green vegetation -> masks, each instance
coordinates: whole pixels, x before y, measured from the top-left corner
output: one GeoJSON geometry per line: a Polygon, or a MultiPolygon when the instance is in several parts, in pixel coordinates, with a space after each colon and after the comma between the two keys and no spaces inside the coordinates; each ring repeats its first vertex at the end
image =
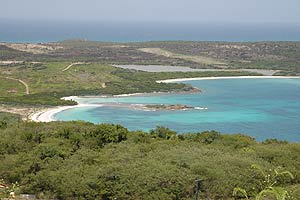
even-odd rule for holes
{"type": "Polygon", "coordinates": [[[181,110],[192,109],[195,107],[179,104],[173,104],[169,105],[165,104],[159,104],[155,105],[151,104],[149,105],[145,105],[145,107],[149,109],[160,110],[181,110]]]}
{"type": "Polygon", "coordinates": [[[9,104],[38,105],[49,105],[53,106],[60,105],[73,105],[77,102],[60,100],[61,97],[76,95],[111,95],[129,93],[158,92],[169,92],[188,91],[193,88],[188,85],[176,83],[168,84],[155,82],[159,80],[171,78],[190,77],[221,76],[256,75],[256,73],[231,71],[221,72],[184,72],[154,73],[140,72],[121,69],[107,65],[96,63],[77,64],[64,71],[63,70],[72,63],[66,62],[56,62],[34,63],[24,62],[24,63],[8,66],[4,66],[0,67],[0,74],[7,74],[6,77],[12,78],[24,81],[29,86],[30,94],[25,95],[25,86],[18,81],[0,77],[0,92],[0,103],[9,104]]]}
{"type": "Polygon", "coordinates": [[[259,76],[262,74],[252,72],[236,71],[217,71],[197,72],[162,72],[158,73],[152,72],[136,72],[134,73],[129,70],[117,70],[115,73],[122,78],[128,80],[132,80],[130,79],[141,81],[146,80],[150,80],[154,81],[161,80],[169,79],[184,78],[205,77],[211,77],[232,76],[259,76]]]}
{"type": "MultiPolygon", "coordinates": [[[[159,127],[147,133],[140,131],[132,132],[119,125],[102,124],[98,125],[82,122],[64,122],[38,123],[21,122],[8,125],[0,130],[0,178],[10,186],[18,181],[17,193],[35,194],[42,198],[77,199],[193,199],[194,193],[194,181],[199,178],[204,179],[199,196],[206,199],[234,199],[232,192],[236,187],[244,188],[250,198],[258,194],[265,185],[261,185],[265,177],[258,173],[253,174],[252,164],[260,166],[263,170],[274,169],[281,165],[281,172],[288,170],[293,176],[293,180],[288,176],[281,176],[276,178],[276,186],[283,188],[295,199],[299,199],[300,179],[300,144],[295,144],[273,140],[259,143],[248,136],[240,135],[222,135],[214,131],[199,133],[179,134],[167,128],[159,127]]],[[[270,170],[266,174],[275,172],[270,170]]]]}
{"type": "Polygon", "coordinates": [[[123,43],[96,42],[81,40],[70,40],[62,42],[38,45],[32,51],[37,51],[41,53],[31,53],[30,47],[24,43],[24,48],[20,45],[0,44],[0,60],[13,60],[49,62],[74,62],[78,61],[95,62],[106,64],[136,64],[169,65],[188,66],[196,68],[217,68],[222,67],[272,69],[279,69],[285,72],[293,72],[299,75],[299,70],[300,42],[206,42],[195,42],[179,41],[157,42],[123,43]],[[144,52],[140,49],[156,50],[157,51],[144,52]]]}
{"type": "Polygon", "coordinates": [[[0,103],[11,104],[36,105],[74,105],[76,102],[66,102],[59,99],[62,97],[72,95],[108,95],[141,92],[187,91],[192,87],[182,84],[170,84],[158,83],[154,81],[165,79],[187,77],[252,75],[259,75],[255,73],[232,71],[181,73],[183,72],[157,73],[151,73],[123,70],[112,67],[111,64],[146,64],[187,66],[195,68],[224,68],[231,69],[250,68],[279,70],[275,75],[299,75],[300,42],[269,42],[247,43],[213,42],[159,42],[125,43],[94,42],[82,40],[70,40],[62,42],[45,44],[14,44],[0,43],[0,103]],[[25,95],[26,89],[20,81],[28,84],[30,94],[25,95]],[[71,67],[64,71],[70,64],[77,62],[81,63],[71,67]],[[1,61],[9,61],[7,63],[1,61]]]}
{"type": "MultiPolygon", "coordinates": [[[[254,165],[250,167],[256,171],[255,176],[259,176],[262,178],[259,182],[256,186],[256,187],[260,192],[256,194],[255,195],[255,199],[258,200],[268,199],[273,198],[277,200],[282,200],[293,199],[291,198],[293,197],[289,196],[289,193],[286,189],[282,187],[278,187],[278,185],[282,185],[285,181],[289,181],[293,179],[294,179],[294,177],[292,173],[288,171],[282,171],[279,167],[273,170],[271,170],[271,169],[267,171],[263,170],[260,166],[254,165]]],[[[247,199],[249,199],[249,197],[245,189],[243,189],[238,187],[234,189],[233,194],[235,196],[239,196],[240,194],[247,199]]]]}
{"type": "Polygon", "coordinates": [[[8,124],[11,124],[16,123],[21,121],[21,116],[14,114],[4,112],[0,112],[0,129],[2,128],[4,128],[2,129],[7,128],[8,124]]]}
{"type": "MultiPolygon", "coordinates": [[[[240,134],[232,135],[222,135],[215,131],[181,134],[164,127],[158,127],[148,133],[141,131],[129,131],[120,125],[102,124],[96,125],[84,122],[60,122],[44,123],[22,122],[20,116],[0,112],[0,183],[9,187],[0,189],[0,198],[7,197],[10,192],[34,194],[43,199],[193,199],[195,191],[195,180],[201,178],[203,182],[199,196],[204,199],[220,199],[263,198],[300,199],[300,144],[270,139],[260,143],[249,137],[240,134]],[[260,166],[260,173],[254,172],[252,166],[260,166]],[[286,173],[290,176],[278,176],[286,173]]],[[[75,95],[114,95],[128,93],[157,92],[189,92],[193,90],[192,86],[181,83],[157,83],[158,80],[177,78],[261,75],[256,73],[233,71],[189,72],[175,72],[153,73],[121,69],[111,66],[111,64],[147,64],[185,66],[196,68],[250,68],[279,70],[275,75],[299,75],[300,42],[227,43],[223,42],[155,42],[119,44],[84,41],[78,40],[47,44],[30,45],[24,44],[0,44],[0,103],[11,108],[64,105],[75,105],[75,101],[63,101],[61,97],[75,95]]]]}
{"type": "Polygon", "coordinates": [[[20,96],[25,94],[25,87],[20,83],[14,80],[10,80],[3,77],[0,77],[0,92],[1,96],[5,96],[9,97],[16,96],[20,96]]]}
{"type": "MultiPolygon", "coordinates": [[[[172,42],[158,42],[136,43],[131,45],[137,48],[160,49],[174,54],[185,55],[183,60],[187,61],[191,58],[196,59],[206,58],[218,60],[227,64],[222,65],[231,68],[246,68],[279,70],[283,73],[279,75],[300,75],[300,62],[299,58],[300,54],[300,42],[227,42],[194,42],[174,41],[172,42]]],[[[211,63],[211,65],[200,64],[196,62],[189,63],[185,63],[185,66],[190,66],[196,68],[204,68],[209,67],[214,68],[218,68],[220,65],[211,63]]],[[[165,53],[165,57],[170,56],[165,53]]]]}

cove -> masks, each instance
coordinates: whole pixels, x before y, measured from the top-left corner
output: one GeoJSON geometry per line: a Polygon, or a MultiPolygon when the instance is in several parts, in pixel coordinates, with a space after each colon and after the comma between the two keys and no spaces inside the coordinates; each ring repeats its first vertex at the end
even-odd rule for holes
{"type": "Polygon", "coordinates": [[[54,115],[54,119],[63,121],[78,120],[82,120],[97,123],[109,123],[120,124],[131,130],[142,130],[147,131],[158,126],[164,126],[172,129],[180,133],[197,132],[208,130],[215,130],[220,132],[229,134],[238,133],[246,134],[260,141],[271,138],[293,142],[300,142],[300,79],[270,79],[258,78],[256,79],[222,79],[204,80],[184,81],[184,83],[190,84],[202,90],[202,93],[186,94],[177,94],[142,96],[119,97],[105,98],[91,98],[77,97],[75,100],[83,104],[125,103],[132,104],[181,104],[196,107],[204,107],[208,109],[204,110],[179,110],[175,111],[165,110],[153,111],[137,110],[124,107],[113,107],[109,106],[95,107],[81,107],[65,110],[54,115]]]}

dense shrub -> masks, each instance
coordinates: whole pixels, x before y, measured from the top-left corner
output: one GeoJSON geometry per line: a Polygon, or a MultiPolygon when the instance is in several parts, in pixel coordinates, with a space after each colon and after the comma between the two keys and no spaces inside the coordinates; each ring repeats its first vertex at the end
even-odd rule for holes
{"type": "Polygon", "coordinates": [[[0,130],[0,178],[10,185],[19,181],[19,192],[35,194],[44,199],[54,198],[63,199],[194,199],[195,179],[203,179],[200,195],[202,199],[232,199],[232,192],[234,188],[239,187],[244,188],[251,195],[258,192],[252,188],[257,188],[262,180],[260,174],[254,175],[250,165],[255,164],[260,166],[264,169],[273,169],[279,166],[284,170],[289,170],[294,176],[294,180],[277,180],[281,187],[286,188],[291,195],[298,195],[300,180],[300,161],[299,157],[300,145],[298,144],[272,142],[258,143],[250,137],[239,134],[235,135],[224,135],[214,131],[210,131],[177,135],[174,131],[164,127],[158,127],[149,132],[137,131],[129,131],[120,125],[104,124],[96,125],[80,121],[76,122],[29,123],[22,122],[9,124],[6,128],[0,130]]]}

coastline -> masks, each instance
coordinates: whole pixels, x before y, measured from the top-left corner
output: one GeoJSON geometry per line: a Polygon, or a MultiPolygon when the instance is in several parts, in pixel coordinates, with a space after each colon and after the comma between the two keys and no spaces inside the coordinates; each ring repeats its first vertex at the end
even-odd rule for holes
{"type": "Polygon", "coordinates": [[[87,107],[106,107],[123,108],[127,108],[137,110],[149,111],[168,110],[170,111],[175,110],[189,110],[193,109],[198,110],[205,110],[208,108],[204,107],[191,107],[183,105],[174,105],[170,105],[170,107],[166,106],[165,108],[159,108],[159,106],[165,106],[162,104],[155,108],[156,104],[148,104],[150,105],[140,104],[120,103],[111,103],[91,104],[80,104],[73,106],[63,106],[41,110],[39,112],[33,113],[30,117],[31,121],[38,122],[46,122],[57,121],[54,117],[54,115],[58,113],[69,109],[87,107]],[[176,106],[180,107],[176,109],[176,106]]]}
{"type": "MultiPolygon", "coordinates": [[[[106,103],[102,104],[83,104],[78,102],[77,101],[78,105],[72,106],[61,106],[54,108],[45,109],[38,112],[34,113],[30,116],[30,120],[32,121],[39,122],[48,122],[55,121],[54,116],[54,115],[58,113],[69,109],[85,107],[95,107],[112,106],[113,104],[106,103]]],[[[205,77],[185,78],[169,79],[156,81],[156,82],[161,83],[166,83],[179,82],[197,80],[206,80],[227,79],[257,79],[255,78],[264,79],[264,78],[271,79],[273,78],[278,79],[296,79],[300,78],[300,76],[233,76],[229,77],[205,77]]],[[[110,97],[114,98],[121,97],[140,96],[159,95],[168,94],[172,94],[169,92],[170,93],[162,92],[156,92],[152,93],[138,93],[126,94],[107,96],[101,95],[103,96],[74,96],[64,97],[61,99],[68,100],[74,100],[79,97],[84,98],[106,98],[110,97]]],[[[136,108],[135,106],[131,106],[132,108],[136,108]]],[[[116,105],[113,106],[117,107],[116,105]]]]}
{"type": "Polygon", "coordinates": [[[38,112],[34,113],[30,116],[30,120],[36,122],[46,122],[57,121],[54,119],[54,115],[58,113],[69,109],[85,107],[100,107],[103,105],[95,104],[77,104],[79,105],[71,106],[60,106],[58,107],[41,110],[38,112]]]}
{"type": "Polygon", "coordinates": [[[167,83],[180,82],[185,81],[202,80],[209,80],[226,79],[278,79],[276,78],[283,79],[293,79],[300,78],[300,76],[229,76],[225,77],[201,77],[189,78],[185,78],[169,79],[156,81],[156,82],[161,83],[167,83]]]}

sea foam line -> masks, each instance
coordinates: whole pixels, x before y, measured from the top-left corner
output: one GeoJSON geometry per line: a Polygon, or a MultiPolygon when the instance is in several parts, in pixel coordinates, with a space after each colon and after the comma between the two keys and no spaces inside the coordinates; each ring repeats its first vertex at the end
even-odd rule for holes
{"type": "MultiPolygon", "coordinates": [[[[102,104],[83,104],[79,103],[78,105],[72,106],[63,106],[50,109],[43,110],[33,114],[30,118],[32,121],[41,122],[48,122],[55,121],[54,116],[56,114],[65,110],[76,108],[85,107],[101,107],[104,105],[102,104]]],[[[156,81],[156,82],[161,83],[165,83],[180,82],[184,81],[201,80],[207,80],[226,79],[256,79],[254,78],[263,79],[265,78],[270,79],[274,79],[278,78],[283,79],[291,79],[300,78],[300,76],[233,76],[229,77],[203,77],[187,78],[169,79],[156,81]]],[[[144,93],[134,93],[132,94],[115,95],[115,97],[125,97],[139,95],[146,94],[144,93]]],[[[77,96],[71,96],[67,97],[63,97],[62,99],[67,100],[77,100],[75,99],[79,97],[77,96]]],[[[103,98],[103,96],[99,96],[99,98],[103,98]]],[[[199,107],[198,109],[204,109],[199,107]]],[[[203,108],[206,109],[208,108],[203,108]]]]}

